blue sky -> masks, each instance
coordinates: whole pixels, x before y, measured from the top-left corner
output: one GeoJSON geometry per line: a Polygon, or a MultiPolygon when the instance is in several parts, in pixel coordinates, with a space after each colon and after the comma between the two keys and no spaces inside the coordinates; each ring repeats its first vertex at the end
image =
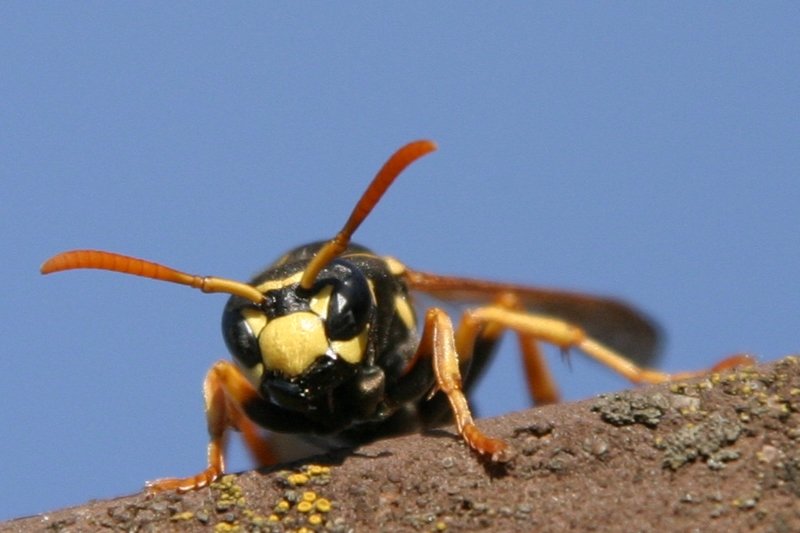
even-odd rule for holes
{"type": "MultiPolygon", "coordinates": [[[[225,297],[115,274],[89,271],[41,277],[37,267],[50,255],[70,248],[100,248],[141,256],[196,273],[246,279],[290,247],[337,232],[368,180],[393,150],[414,138],[435,138],[440,150],[410,167],[358,232],[356,240],[419,269],[610,294],[632,301],[659,321],[668,337],[660,367],[671,370],[705,367],[733,352],[751,351],[767,361],[800,350],[799,216],[800,186],[800,8],[794,3],[520,4],[403,3],[297,4],[127,3],[35,4],[7,1],[0,6],[0,139],[2,279],[1,457],[0,519],[138,491],[149,478],[193,474],[204,466],[206,436],[201,394],[202,377],[213,361],[227,356],[218,328],[225,297]]],[[[485,416],[527,406],[514,345],[508,341],[477,393],[476,403],[485,416]]],[[[572,400],[619,389],[626,383],[576,355],[570,368],[551,358],[565,396],[572,400]]],[[[246,459],[235,450],[231,469],[249,468],[246,459]]]]}

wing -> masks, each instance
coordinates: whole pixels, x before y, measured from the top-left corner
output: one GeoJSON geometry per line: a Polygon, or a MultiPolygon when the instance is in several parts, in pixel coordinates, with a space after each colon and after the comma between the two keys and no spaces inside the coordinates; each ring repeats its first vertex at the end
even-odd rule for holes
{"type": "Polygon", "coordinates": [[[518,297],[528,311],[561,319],[580,326],[593,338],[641,365],[652,365],[658,355],[660,331],[657,325],[640,311],[621,301],[610,298],[593,296],[579,293],[473,279],[438,275],[405,269],[405,277],[410,289],[420,291],[449,302],[472,304],[489,303],[503,293],[512,293],[518,297]]]}

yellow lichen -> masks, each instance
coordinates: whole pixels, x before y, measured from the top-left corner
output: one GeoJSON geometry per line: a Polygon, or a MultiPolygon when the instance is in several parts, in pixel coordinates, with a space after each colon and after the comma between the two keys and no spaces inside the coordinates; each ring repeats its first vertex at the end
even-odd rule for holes
{"type": "Polygon", "coordinates": [[[328,474],[330,473],[330,468],[326,466],[312,464],[307,466],[306,470],[309,475],[314,476],[328,474]]]}
{"type": "Polygon", "coordinates": [[[278,474],[286,481],[284,495],[278,500],[273,509],[271,515],[265,518],[265,522],[274,523],[279,522],[287,526],[300,527],[291,531],[318,531],[320,527],[324,527],[327,520],[325,513],[330,512],[332,505],[329,499],[321,497],[317,490],[310,490],[311,486],[322,487],[328,483],[331,472],[331,467],[315,464],[309,464],[292,471],[283,471],[278,474]],[[309,486],[303,491],[297,489],[309,486]]]}
{"type": "Polygon", "coordinates": [[[314,506],[311,502],[306,501],[302,501],[298,503],[296,507],[298,511],[302,513],[306,513],[312,510],[314,506]]]}
{"type": "Polygon", "coordinates": [[[214,526],[215,533],[236,533],[242,530],[237,524],[233,524],[225,522],[220,522],[214,526]]]}
{"type": "Polygon", "coordinates": [[[287,476],[287,480],[291,485],[298,486],[306,485],[309,481],[309,476],[305,474],[299,473],[295,473],[287,476]]]}
{"type": "Polygon", "coordinates": [[[320,498],[315,501],[315,507],[319,512],[326,513],[330,511],[332,506],[331,502],[325,498],[320,498]]]}

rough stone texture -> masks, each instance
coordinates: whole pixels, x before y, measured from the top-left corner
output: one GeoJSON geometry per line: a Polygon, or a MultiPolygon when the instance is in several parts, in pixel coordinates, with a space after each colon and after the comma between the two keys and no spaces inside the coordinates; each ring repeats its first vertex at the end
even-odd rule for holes
{"type": "Polygon", "coordinates": [[[517,451],[515,461],[504,468],[482,462],[454,436],[452,428],[374,443],[351,452],[339,452],[304,462],[230,476],[212,487],[187,494],[134,495],[2,523],[0,531],[283,531],[287,530],[328,531],[569,531],[800,531],[800,357],[789,357],[769,365],[712,375],[708,378],[611,394],[582,402],[530,410],[480,422],[487,433],[507,439],[517,451]]]}

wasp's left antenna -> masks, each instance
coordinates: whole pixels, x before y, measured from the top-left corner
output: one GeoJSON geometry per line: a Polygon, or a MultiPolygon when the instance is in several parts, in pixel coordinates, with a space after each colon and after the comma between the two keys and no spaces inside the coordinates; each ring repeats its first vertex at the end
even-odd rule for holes
{"type": "Polygon", "coordinates": [[[417,159],[435,150],[438,146],[431,140],[421,140],[412,142],[400,148],[385,163],[362,195],[344,226],[335,237],[325,244],[307,266],[300,281],[300,288],[310,290],[320,271],[331,261],[343,252],[347,247],[353,234],[379,201],[388,188],[404,169],[417,159]]]}

